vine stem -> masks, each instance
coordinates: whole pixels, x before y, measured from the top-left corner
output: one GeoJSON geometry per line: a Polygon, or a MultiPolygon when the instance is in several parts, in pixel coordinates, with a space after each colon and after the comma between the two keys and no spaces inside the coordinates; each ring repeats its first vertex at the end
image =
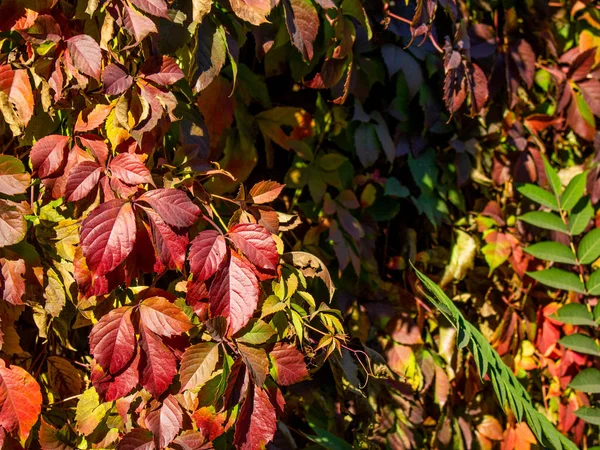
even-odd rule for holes
{"type": "MultiPolygon", "coordinates": [[[[387,11],[388,16],[395,19],[412,26],[412,21],[410,20],[395,14],[389,11],[387,11]]],[[[428,33],[428,37],[434,47],[439,53],[443,54],[445,52],[444,51],[439,45],[431,33],[428,33]]]]}
{"type": "MultiPolygon", "coordinates": [[[[218,219],[224,230],[227,231],[228,228],[227,227],[222,219],[218,213],[216,209],[212,203],[210,205],[211,209],[218,219]]],[[[214,222],[213,223],[214,225],[214,222]]]]}

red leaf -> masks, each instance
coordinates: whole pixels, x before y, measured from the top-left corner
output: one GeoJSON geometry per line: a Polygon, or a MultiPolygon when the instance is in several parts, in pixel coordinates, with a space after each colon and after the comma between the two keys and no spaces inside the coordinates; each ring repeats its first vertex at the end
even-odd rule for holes
{"type": "Polygon", "coordinates": [[[250,267],[235,254],[231,254],[228,261],[222,266],[212,282],[209,293],[210,310],[213,317],[221,315],[228,318],[229,334],[234,334],[246,325],[253,314],[258,302],[259,290],[258,281],[250,267]]]}
{"type": "Polygon", "coordinates": [[[90,378],[93,385],[99,394],[103,397],[105,401],[113,401],[123,397],[130,393],[137,385],[140,377],[139,369],[140,361],[140,351],[135,347],[135,355],[132,361],[127,364],[122,370],[115,374],[106,374],[98,364],[93,365],[90,378]]]}
{"type": "Polygon", "coordinates": [[[158,214],[149,208],[143,208],[147,215],[150,221],[152,240],[161,263],[167,268],[181,270],[184,264],[189,240],[186,232],[176,229],[175,230],[168,226],[158,214]]]}
{"type": "Polygon", "coordinates": [[[256,204],[262,204],[271,202],[277,199],[281,192],[285,186],[276,182],[272,181],[262,181],[257,183],[251,188],[249,192],[249,196],[252,202],[256,204]]]}
{"type": "Polygon", "coordinates": [[[240,355],[250,374],[254,382],[258,386],[263,386],[269,371],[269,360],[264,349],[252,347],[244,344],[238,343],[238,348],[240,355]]]}
{"type": "Polygon", "coordinates": [[[187,228],[194,224],[197,220],[200,214],[200,210],[189,198],[184,192],[177,189],[157,189],[146,192],[137,201],[142,201],[150,205],[161,217],[166,223],[174,227],[187,228]]]}
{"type": "Polygon", "coordinates": [[[270,354],[275,370],[275,379],[279,385],[287,386],[309,378],[309,376],[303,354],[292,345],[279,342],[274,347],[270,354]]]}
{"type": "Polygon", "coordinates": [[[237,422],[234,437],[234,443],[239,450],[255,450],[266,447],[266,444],[272,440],[276,430],[276,418],[275,409],[270,401],[266,392],[261,387],[253,387],[246,397],[237,422]]]}
{"type": "Polygon", "coordinates": [[[23,304],[22,299],[26,289],[25,280],[23,276],[26,271],[25,261],[21,259],[13,260],[4,258],[0,258],[0,262],[3,285],[3,299],[14,306],[23,304]]]}
{"type": "Polygon", "coordinates": [[[246,223],[244,224],[238,224],[232,227],[229,231],[228,236],[236,246],[248,259],[252,263],[260,269],[264,269],[270,271],[276,271],[279,260],[279,256],[276,244],[271,234],[262,225],[246,223]]]}
{"type": "Polygon", "coordinates": [[[131,203],[119,199],[115,199],[100,205],[89,214],[82,224],[80,238],[81,246],[89,268],[95,275],[103,275],[114,269],[125,260],[132,250],[135,242],[136,232],[136,224],[135,217],[131,203]]]}
{"type": "Polygon", "coordinates": [[[202,342],[188,348],[184,353],[182,357],[180,371],[181,392],[203,386],[210,378],[219,359],[219,346],[212,342],[202,342]]]}
{"type": "Polygon", "coordinates": [[[154,57],[147,59],[140,69],[140,72],[144,77],[146,79],[163,86],[167,86],[175,83],[184,77],[184,74],[174,59],[168,56],[163,56],[159,57],[154,57]]]}
{"type": "Polygon", "coordinates": [[[113,110],[113,105],[96,104],[85,109],[80,112],[77,118],[74,130],[76,132],[83,132],[92,130],[97,128],[104,123],[109,114],[113,110]]]}
{"type": "Polygon", "coordinates": [[[102,74],[102,80],[105,87],[105,93],[108,95],[117,95],[121,94],[131,87],[133,83],[133,78],[118,64],[112,63],[106,66],[102,74]]]}
{"type": "Polygon", "coordinates": [[[81,145],[89,149],[99,163],[104,166],[107,160],[108,156],[109,150],[107,145],[102,138],[96,135],[92,134],[86,134],[78,137],[80,141],[81,145]]]}
{"type": "Polygon", "coordinates": [[[141,429],[134,429],[122,437],[118,444],[117,449],[120,450],[154,450],[155,447],[151,433],[145,430],[141,429]]]}
{"type": "Polygon", "coordinates": [[[482,109],[487,101],[489,94],[487,79],[484,73],[478,65],[473,64],[472,76],[469,80],[471,95],[471,114],[474,115],[482,109]]]}
{"type": "Polygon", "coordinates": [[[520,39],[517,44],[511,46],[511,55],[517,69],[521,78],[525,83],[528,89],[531,89],[533,83],[535,70],[536,56],[530,44],[523,39],[520,39]]]}
{"type": "Polygon", "coordinates": [[[101,165],[94,161],[84,161],[72,168],[68,175],[66,184],[65,197],[67,197],[68,201],[77,201],[82,199],[88,195],[98,184],[102,171],[101,165]]]}
{"type": "Polygon", "coordinates": [[[34,101],[33,94],[27,70],[24,69],[14,70],[8,65],[0,65],[0,91],[7,95],[9,101],[16,107],[16,110],[24,126],[28,124],[33,115],[34,107],[34,101]]]}
{"type": "Polygon", "coordinates": [[[127,153],[121,153],[109,163],[109,168],[114,176],[124,183],[131,185],[135,185],[147,183],[153,183],[151,174],[138,155],[127,153]]]}
{"type": "Polygon", "coordinates": [[[162,0],[130,0],[134,5],[141,10],[152,15],[169,19],[167,4],[162,0]]]}
{"type": "Polygon", "coordinates": [[[177,371],[175,357],[158,336],[142,324],[140,327],[142,354],[142,358],[141,365],[142,369],[141,378],[141,385],[155,397],[159,397],[170,385],[177,371]]]}
{"type": "Polygon", "coordinates": [[[163,401],[159,408],[148,413],[145,419],[145,423],[148,429],[153,433],[155,443],[158,448],[166,448],[173,440],[177,435],[179,431],[182,427],[183,415],[182,411],[177,401],[172,395],[168,395],[163,401]]]}
{"type": "Polygon", "coordinates": [[[40,178],[45,178],[55,173],[66,162],[66,146],[70,139],[68,136],[54,135],[49,135],[36,142],[31,149],[30,157],[33,168],[38,174],[40,178]]]}
{"type": "Polygon", "coordinates": [[[311,61],[314,55],[313,46],[314,42],[318,34],[319,24],[319,17],[316,9],[310,0],[284,0],[283,3],[284,8],[286,25],[293,45],[297,48],[305,61],[311,61]]]}
{"type": "MultiPolygon", "coordinates": [[[[216,414],[213,407],[201,407],[193,413],[192,417],[197,427],[201,432],[205,440],[212,441],[221,435],[226,431],[225,425],[227,420],[227,414],[225,413],[216,414]]],[[[200,441],[201,444],[204,441],[200,441]]]]}
{"type": "Polygon", "coordinates": [[[145,327],[157,334],[168,337],[181,334],[191,329],[193,326],[188,317],[183,310],[163,297],[156,296],[145,299],[140,305],[140,318],[145,327]]]}
{"type": "Polygon", "coordinates": [[[190,269],[193,274],[195,279],[199,281],[204,281],[214,275],[227,254],[227,248],[225,239],[223,235],[217,231],[213,230],[206,230],[199,233],[194,239],[191,244],[189,253],[190,269]]]}
{"type": "Polygon", "coordinates": [[[6,367],[4,360],[0,360],[0,424],[7,432],[17,431],[21,441],[25,441],[29,435],[31,429],[36,423],[41,412],[42,397],[40,387],[33,377],[25,370],[17,366],[6,367]]]}
{"type": "Polygon", "coordinates": [[[141,14],[128,5],[124,5],[122,12],[123,14],[123,26],[134,38],[136,42],[140,42],[150,33],[157,33],[157,29],[155,23],[149,18],[141,14]]]}
{"type": "Polygon", "coordinates": [[[95,40],[89,35],[82,34],[80,35],[74,36],[66,41],[67,47],[76,68],[83,73],[98,80],[100,79],[101,62],[102,58],[101,48],[95,40]]]}
{"type": "Polygon", "coordinates": [[[136,345],[135,332],[131,318],[132,312],[132,307],[122,307],[111,311],[102,317],[94,326],[90,334],[90,351],[100,366],[106,371],[115,374],[123,368],[131,361],[134,356],[136,345]]]}

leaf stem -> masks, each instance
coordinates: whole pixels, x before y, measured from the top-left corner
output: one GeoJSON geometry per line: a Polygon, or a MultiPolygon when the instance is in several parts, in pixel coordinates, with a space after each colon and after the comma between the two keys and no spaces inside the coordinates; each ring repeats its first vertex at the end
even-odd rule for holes
{"type": "MultiPolygon", "coordinates": [[[[216,209],[212,203],[210,205],[211,209],[218,219],[224,230],[227,231],[228,229],[228,228],[218,213],[216,209]]],[[[213,223],[214,225],[214,222],[213,223]]]]}

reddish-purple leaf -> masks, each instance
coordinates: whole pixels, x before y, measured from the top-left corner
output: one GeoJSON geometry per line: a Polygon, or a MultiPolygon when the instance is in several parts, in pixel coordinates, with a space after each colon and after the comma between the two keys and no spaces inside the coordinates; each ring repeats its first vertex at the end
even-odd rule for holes
{"type": "Polygon", "coordinates": [[[233,226],[229,231],[228,236],[240,251],[247,257],[249,261],[260,269],[271,271],[276,271],[279,260],[279,256],[276,244],[271,234],[262,225],[249,223],[244,223],[233,226]]]}
{"type": "Polygon", "coordinates": [[[72,168],[69,172],[66,184],[65,197],[67,197],[68,201],[77,201],[82,199],[88,195],[98,184],[102,172],[102,168],[96,161],[83,161],[72,168]]]}
{"type": "Polygon", "coordinates": [[[153,440],[152,434],[146,430],[142,429],[134,429],[121,438],[117,446],[117,450],[155,450],[155,446],[153,440]]]}
{"type": "Polygon", "coordinates": [[[151,174],[138,155],[127,153],[121,153],[110,162],[109,167],[113,176],[114,176],[124,183],[131,185],[135,185],[147,183],[153,183],[151,174]]]}
{"type": "Polygon", "coordinates": [[[102,80],[105,87],[105,93],[108,95],[117,95],[121,94],[131,87],[133,83],[133,78],[127,73],[123,67],[117,64],[112,63],[106,66],[102,74],[102,80]]]}
{"type": "Polygon", "coordinates": [[[0,194],[11,195],[23,194],[29,186],[31,179],[30,175],[25,172],[25,168],[22,162],[18,159],[12,156],[4,155],[0,155],[0,194]]]}
{"type": "Polygon", "coordinates": [[[271,202],[277,199],[283,189],[285,185],[272,181],[262,181],[257,183],[251,188],[249,192],[249,196],[252,202],[256,204],[262,204],[271,202]]]}
{"type": "Polygon", "coordinates": [[[134,5],[141,10],[152,15],[164,18],[169,20],[168,9],[167,5],[164,0],[130,0],[134,5]]]}
{"type": "Polygon", "coordinates": [[[586,79],[591,69],[595,63],[596,48],[591,48],[587,50],[578,54],[577,56],[570,65],[569,70],[567,77],[575,81],[580,81],[586,79]]]}
{"type": "Polygon", "coordinates": [[[140,72],[143,76],[146,79],[163,86],[167,86],[175,83],[184,77],[184,73],[183,72],[174,59],[168,56],[161,56],[159,57],[154,57],[147,59],[140,69],[140,72]]]}
{"type": "Polygon", "coordinates": [[[189,253],[190,269],[194,276],[198,281],[204,281],[211,277],[215,273],[227,254],[227,248],[225,239],[223,235],[217,231],[213,230],[206,230],[199,233],[194,239],[191,244],[189,253]]]}
{"type": "Polygon", "coordinates": [[[234,437],[234,443],[239,450],[255,450],[266,447],[266,444],[272,440],[275,433],[277,420],[274,406],[272,404],[266,391],[259,387],[254,386],[247,395],[241,410],[236,426],[234,437]]]}
{"type": "Polygon", "coordinates": [[[257,278],[249,266],[236,255],[232,253],[228,260],[219,269],[210,287],[209,296],[210,309],[213,317],[221,315],[227,318],[229,327],[229,334],[234,334],[246,325],[253,314],[258,302],[259,290],[257,278]]]}
{"type": "Polygon", "coordinates": [[[484,73],[478,65],[473,64],[472,80],[469,80],[471,92],[471,114],[474,115],[482,109],[487,101],[489,93],[487,79],[484,73]]]}
{"type": "Polygon", "coordinates": [[[278,342],[270,353],[275,371],[275,379],[279,385],[287,386],[309,378],[309,376],[303,354],[292,345],[280,342],[278,342]]]}
{"type": "Polygon", "coordinates": [[[151,229],[152,240],[158,256],[163,265],[169,269],[176,269],[181,270],[185,262],[185,258],[189,241],[188,236],[186,231],[179,229],[174,229],[169,226],[163,220],[155,211],[150,208],[143,208],[149,218],[151,229]]]}
{"type": "Polygon", "coordinates": [[[536,57],[535,53],[529,43],[523,39],[520,39],[516,45],[511,46],[511,55],[521,78],[525,83],[529,90],[532,86],[534,78],[536,57]]]}
{"type": "Polygon", "coordinates": [[[30,157],[33,168],[38,174],[40,178],[44,178],[53,174],[62,167],[66,160],[66,148],[70,139],[68,136],[56,135],[49,135],[36,142],[31,149],[30,157]]]}
{"type": "Polygon", "coordinates": [[[310,0],[283,0],[286,25],[292,43],[298,50],[306,62],[312,60],[314,54],[313,47],[314,42],[318,34],[319,24],[319,17],[316,9],[310,0]]]}
{"type": "Polygon", "coordinates": [[[89,268],[95,275],[104,275],[111,271],[124,261],[131,252],[135,243],[136,231],[136,221],[131,203],[120,199],[115,199],[100,205],[90,213],[88,217],[82,223],[80,235],[81,246],[89,268]]]}
{"type": "Polygon", "coordinates": [[[155,443],[157,448],[166,448],[173,440],[177,435],[182,426],[183,417],[183,413],[177,401],[172,395],[168,395],[163,401],[160,407],[148,413],[145,419],[145,423],[148,429],[153,433],[155,443]]]}
{"type": "Polygon", "coordinates": [[[111,311],[100,319],[94,326],[90,334],[90,351],[100,366],[106,371],[115,374],[125,367],[132,359],[134,356],[136,344],[134,327],[131,319],[132,311],[132,307],[122,307],[111,311]]]}
{"type": "Polygon", "coordinates": [[[122,11],[123,17],[123,26],[134,38],[137,43],[141,42],[149,33],[157,33],[157,29],[155,23],[149,18],[143,15],[130,6],[125,4],[122,11]]]}
{"type": "Polygon", "coordinates": [[[25,261],[22,259],[13,260],[4,258],[0,258],[1,274],[2,275],[3,287],[2,295],[4,300],[13,305],[22,305],[22,296],[24,295],[26,288],[24,276],[26,269],[25,261]]]}
{"type": "Polygon", "coordinates": [[[92,367],[90,379],[93,385],[96,389],[99,395],[103,397],[105,401],[113,401],[123,397],[130,393],[137,385],[140,377],[139,367],[141,358],[139,349],[135,346],[135,357],[125,367],[115,374],[108,374],[97,364],[92,367]]]}
{"type": "Polygon", "coordinates": [[[149,204],[161,217],[168,225],[176,227],[185,228],[192,226],[197,221],[200,214],[200,210],[189,198],[186,193],[177,189],[156,189],[147,192],[140,196],[138,200],[149,204]]]}
{"type": "Polygon", "coordinates": [[[240,355],[250,374],[254,382],[257,386],[262,387],[266,379],[266,377],[269,372],[269,360],[265,351],[263,348],[258,348],[243,344],[238,342],[238,348],[240,355]]]}
{"type": "Polygon", "coordinates": [[[156,334],[169,337],[181,334],[191,329],[193,326],[188,317],[183,310],[163,297],[156,296],[145,299],[140,305],[140,319],[144,326],[156,334]]]}
{"type": "Polygon", "coordinates": [[[84,34],[74,36],[66,41],[69,52],[76,68],[84,74],[99,80],[100,76],[102,56],[101,49],[97,42],[91,37],[91,36],[84,34]]]}
{"type": "Polygon", "coordinates": [[[600,81],[593,78],[591,78],[586,80],[579,83],[578,84],[583,95],[584,99],[593,113],[598,117],[600,117],[600,81]]]}
{"type": "Polygon", "coordinates": [[[140,327],[141,337],[142,358],[141,363],[142,370],[141,375],[141,385],[155,397],[159,397],[171,384],[174,377],[177,371],[175,358],[173,354],[162,341],[159,336],[152,332],[142,323],[140,327]]]}
{"type": "Polygon", "coordinates": [[[182,357],[180,371],[181,392],[190,389],[194,389],[204,385],[210,379],[219,359],[219,349],[218,345],[212,342],[202,342],[188,348],[184,353],[182,357]]]}

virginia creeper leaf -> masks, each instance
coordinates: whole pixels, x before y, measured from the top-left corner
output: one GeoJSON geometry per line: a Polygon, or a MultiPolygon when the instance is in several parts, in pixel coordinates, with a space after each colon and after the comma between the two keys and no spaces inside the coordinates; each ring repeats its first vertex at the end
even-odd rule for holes
{"type": "Polygon", "coordinates": [[[218,345],[212,342],[203,342],[187,348],[182,357],[180,371],[181,392],[203,386],[211,377],[214,370],[219,359],[219,349],[218,345]]]}
{"type": "Polygon", "coordinates": [[[279,385],[287,386],[309,378],[309,376],[303,354],[297,350],[295,346],[286,343],[278,342],[269,355],[273,364],[273,371],[275,379],[279,385]]]}
{"type": "Polygon", "coordinates": [[[112,175],[116,177],[121,181],[127,184],[134,185],[148,183],[153,184],[151,173],[137,155],[126,153],[122,153],[112,160],[109,165],[112,175]]]}
{"type": "Polygon", "coordinates": [[[31,162],[34,170],[38,172],[39,177],[44,178],[54,174],[66,162],[66,146],[70,139],[68,136],[55,135],[51,135],[42,138],[35,143],[31,150],[31,162]]]}
{"type": "Polygon", "coordinates": [[[99,44],[90,36],[85,34],[81,34],[66,40],[67,47],[76,68],[84,74],[99,80],[100,78],[102,54],[99,44]]]}
{"type": "Polygon", "coordinates": [[[242,406],[236,427],[234,437],[234,442],[237,448],[241,450],[253,450],[265,447],[267,443],[271,441],[276,431],[276,416],[275,409],[269,398],[268,394],[261,388],[257,386],[252,388],[248,394],[242,406]]]}
{"type": "Polygon", "coordinates": [[[142,324],[140,327],[141,335],[142,361],[141,359],[141,384],[146,389],[155,397],[159,397],[170,385],[176,373],[176,361],[173,354],[162,341],[159,336],[154,333],[142,324]]]}
{"type": "Polygon", "coordinates": [[[173,440],[177,435],[182,426],[183,418],[183,413],[177,401],[172,395],[168,395],[162,402],[160,407],[148,413],[145,420],[146,425],[153,434],[155,443],[157,448],[166,448],[173,440]]]}
{"type": "Polygon", "coordinates": [[[7,195],[15,195],[25,193],[30,183],[31,179],[30,175],[25,172],[25,168],[22,162],[18,159],[14,157],[6,155],[0,155],[0,193],[7,195]]]}
{"type": "Polygon", "coordinates": [[[227,253],[227,248],[225,239],[223,235],[217,231],[213,230],[206,230],[199,233],[194,239],[191,244],[189,253],[190,269],[196,279],[200,281],[204,281],[214,275],[223,261],[227,253]]]}
{"type": "Polygon", "coordinates": [[[138,200],[149,204],[161,217],[167,224],[176,227],[186,228],[192,226],[197,220],[200,214],[200,210],[189,198],[184,192],[176,189],[154,189],[143,194],[138,200]]]}
{"type": "Polygon", "coordinates": [[[93,328],[90,334],[90,351],[98,363],[104,370],[109,371],[114,374],[118,372],[128,364],[134,356],[136,344],[135,333],[131,317],[132,313],[132,307],[122,307],[113,310],[103,316],[93,328]]]}
{"type": "Polygon", "coordinates": [[[249,223],[245,223],[235,225],[229,229],[228,237],[247,258],[250,262],[259,268],[271,271],[275,271],[278,265],[279,257],[276,244],[271,234],[262,225],[249,223]]]}
{"type": "Polygon", "coordinates": [[[83,161],[75,166],[69,171],[66,185],[65,196],[70,201],[78,201],[84,198],[97,186],[102,174],[102,168],[96,161],[83,161]]]}
{"type": "Polygon", "coordinates": [[[188,317],[181,308],[162,297],[156,296],[143,300],[140,305],[140,319],[146,328],[159,335],[169,337],[182,334],[191,329],[193,326],[188,317]]]}

